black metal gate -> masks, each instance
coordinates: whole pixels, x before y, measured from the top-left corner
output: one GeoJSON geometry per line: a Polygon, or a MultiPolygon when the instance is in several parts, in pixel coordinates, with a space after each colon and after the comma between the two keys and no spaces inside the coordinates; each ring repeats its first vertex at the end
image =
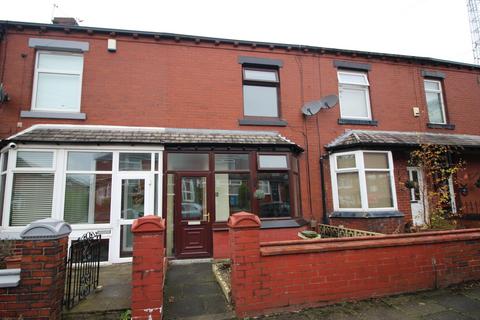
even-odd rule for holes
{"type": "Polygon", "coordinates": [[[71,243],[68,259],[66,265],[66,279],[64,299],[64,306],[68,309],[72,308],[91,293],[98,285],[99,281],[100,255],[101,235],[97,233],[89,232],[71,243]]]}

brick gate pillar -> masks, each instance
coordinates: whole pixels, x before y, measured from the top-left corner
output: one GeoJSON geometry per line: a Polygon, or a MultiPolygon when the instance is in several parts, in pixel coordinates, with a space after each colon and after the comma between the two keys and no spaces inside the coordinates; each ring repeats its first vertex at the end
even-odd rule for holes
{"type": "Polygon", "coordinates": [[[252,309],[259,303],[255,296],[257,292],[261,287],[260,282],[260,228],[261,223],[259,217],[253,214],[245,212],[239,212],[231,216],[228,221],[229,233],[229,240],[231,259],[231,269],[232,267],[231,281],[232,299],[235,305],[235,311],[237,316],[242,317],[246,315],[246,311],[252,309]]]}
{"type": "Polygon", "coordinates": [[[133,240],[132,284],[132,297],[131,299],[132,319],[146,319],[150,320],[162,319],[163,310],[163,291],[166,261],[165,258],[164,235],[165,229],[165,220],[155,216],[145,216],[134,221],[132,226],[133,240]]]}
{"type": "Polygon", "coordinates": [[[32,222],[20,234],[22,241],[18,241],[18,246],[22,254],[20,269],[11,269],[19,271],[19,282],[4,288],[0,288],[0,318],[60,320],[65,283],[66,260],[68,248],[68,236],[71,232],[71,226],[60,220],[49,218],[32,222]]]}

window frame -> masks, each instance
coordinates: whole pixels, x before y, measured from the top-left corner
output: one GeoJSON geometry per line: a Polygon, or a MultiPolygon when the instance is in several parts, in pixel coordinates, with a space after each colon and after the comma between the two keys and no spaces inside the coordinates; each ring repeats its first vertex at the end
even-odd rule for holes
{"type": "Polygon", "coordinates": [[[35,56],[34,75],[32,93],[31,107],[31,111],[44,112],[72,113],[80,113],[81,107],[82,86],[83,82],[84,60],[84,53],[68,52],[61,51],[43,50],[37,50],[35,56]],[[38,74],[41,73],[59,74],[66,75],[79,75],[79,84],[77,89],[78,93],[77,104],[75,109],[61,110],[49,107],[47,108],[38,108],[37,104],[38,84],[38,74]],[[78,56],[82,57],[82,67],[79,74],[74,73],[70,70],[61,70],[39,69],[39,58],[41,54],[59,55],[74,56],[78,56]]]}
{"type": "Polygon", "coordinates": [[[346,70],[337,70],[338,90],[339,95],[340,115],[340,119],[365,120],[372,120],[371,104],[370,97],[370,83],[368,79],[368,73],[366,72],[346,70]],[[364,93],[367,110],[367,117],[361,117],[349,116],[345,115],[342,109],[340,94],[343,88],[344,89],[360,91],[364,93]],[[350,75],[354,75],[356,76],[361,75],[365,80],[366,84],[362,85],[353,83],[343,82],[339,79],[341,74],[350,75]]]}
{"type": "Polygon", "coordinates": [[[280,80],[279,67],[256,65],[251,65],[243,64],[242,67],[242,100],[243,102],[242,109],[244,119],[281,119],[280,80]],[[269,87],[276,87],[276,92],[277,102],[276,100],[277,108],[277,116],[265,116],[247,115],[245,112],[245,102],[244,87],[246,86],[269,87]],[[254,80],[246,79],[245,74],[245,70],[260,71],[266,71],[275,72],[276,76],[276,81],[262,80],[254,80]]]}
{"type": "Polygon", "coordinates": [[[391,151],[373,150],[357,150],[353,151],[334,153],[330,155],[330,167],[332,186],[332,192],[334,208],[334,211],[355,212],[378,211],[397,211],[398,207],[395,183],[393,157],[391,151]],[[388,172],[390,175],[390,184],[392,196],[392,207],[374,208],[369,208],[368,203],[368,198],[366,174],[368,172],[388,172]],[[337,173],[348,173],[350,172],[358,172],[361,204],[361,208],[340,208],[339,201],[339,194],[337,177],[337,173]],[[378,153],[387,154],[388,163],[389,169],[377,169],[365,168],[364,157],[364,153],[378,153]],[[356,166],[351,168],[337,169],[337,157],[345,155],[351,155],[355,155],[356,166]]]}
{"type": "Polygon", "coordinates": [[[445,101],[444,96],[443,81],[439,79],[425,78],[423,80],[425,101],[427,109],[428,122],[432,124],[446,124],[448,123],[447,118],[445,101]],[[427,97],[427,92],[430,93],[435,93],[439,94],[442,112],[443,122],[432,122],[428,114],[429,114],[429,107],[427,97]],[[439,88],[438,90],[432,89],[427,89],[426,85],[426,82],[437,83],[438,83],[439,88]]]}
{"type": "Polygon", "coordinates": [[[62,200],[54,195],[60,186],[57,162],[58,158],[57,157],[58,150],[50,148],[20,148],[22,149],[10,150],[9,153],[9,160],[7,164],[6,177],[5,194],[3,216],[2,226],[12,230],[25,228],[25,226],[11,226],[10,223],[12,212],[13,187],[14,175],[17,173],[21,174],[30,173],[48,173],[53,174],[52,204],[52,208],[50,213],[50,217],[55,218],[59,218],[55,213],[58,207],[58,205],[62,200]],[[52,167],[48,168],[47,167],[41,168],[17,168],[17,156],[18,152],[24,152],[22,151],[35,152],[53,152],[52,163],[52,167]]]}

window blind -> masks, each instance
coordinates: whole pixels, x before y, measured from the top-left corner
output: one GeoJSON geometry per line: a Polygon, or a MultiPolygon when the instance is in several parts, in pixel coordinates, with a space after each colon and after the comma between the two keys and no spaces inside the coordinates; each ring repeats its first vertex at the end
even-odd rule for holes
{"type": "Polygon", "coordinates": [[[24,226],[36,220],[51,217],[52,211],[52,204],[54,180],[54,173],[15,173],[13,181],[12,198],[10,220],[10,226],[24,226]]]}

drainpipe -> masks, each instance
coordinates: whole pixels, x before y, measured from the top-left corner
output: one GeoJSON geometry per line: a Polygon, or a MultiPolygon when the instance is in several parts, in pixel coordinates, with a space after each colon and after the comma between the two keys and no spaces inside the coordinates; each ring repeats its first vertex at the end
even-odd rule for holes
{"type": "Polygon", "coordinates": [[[329,224],[329,220],[327,212],[326,196],[325,189],[324,164],[325,156],[326,155],[321,155],[320,158],[320,174],[321,182],[322,202],[322,208],[323,212],[322,223],[325,224],[329,224]]]}

